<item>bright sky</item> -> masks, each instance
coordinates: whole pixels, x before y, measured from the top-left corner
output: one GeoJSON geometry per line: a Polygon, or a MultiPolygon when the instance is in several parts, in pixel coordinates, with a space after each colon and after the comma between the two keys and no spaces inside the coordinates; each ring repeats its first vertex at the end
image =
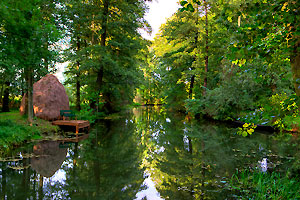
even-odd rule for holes
{"type": "Polygon", "coordinates": [[[141,31],[143,37],[150,40],[154,38],[154,36],[158,33],[159,29],[160,26],[166,22],[167,18],[171,17],[178,9],[179,8],[178,1],[179,0],[152,0],[152,2],[148,2],[149,7],[150,7],[149,11],[146,15],[146,20],[148,21],[152,28],[152,33],[150,37],[147,33],[141,31]]]}
{"type": "MultiPolygon", "coordinates": [[[[152,40],[158,32],[159,31],[159,27],[166,22],[166,20],[170,17],[177,11],[179,7],[178,0],[152,0],[152,2],[146,2],[149,6],[149,11],[144,18],[148,21],[152,28],[152,34],[150,35],[143,31],[141,31],[143,37],[147,39],[152,40]]],[[[56,66],[58,70],[55,74],[60,81],[60,82],[64,82],[63,72],[68,63],[57,63],[56,66]]]]}

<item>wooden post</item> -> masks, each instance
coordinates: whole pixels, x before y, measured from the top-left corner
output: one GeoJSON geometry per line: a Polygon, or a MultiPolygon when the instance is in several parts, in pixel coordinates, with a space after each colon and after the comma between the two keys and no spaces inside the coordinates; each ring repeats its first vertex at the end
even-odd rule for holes
{"type": "Polygon", "coordinates": [[[76,128],[76,137],[78,137],[79,129],[79,125],[77,123],[76,128]]]}

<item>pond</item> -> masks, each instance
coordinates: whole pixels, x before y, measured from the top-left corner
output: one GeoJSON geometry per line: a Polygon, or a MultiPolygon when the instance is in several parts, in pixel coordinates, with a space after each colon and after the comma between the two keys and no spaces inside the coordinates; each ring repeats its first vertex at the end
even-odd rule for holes
{"type": "Polygon", "coordinates": [[[269,134],[257,132],[246,138],[236,135],[237,129],[215,122],[191,120],[181,114],[168,112],[164,108],[143,107],[124,113],[118,119],[104,120],[93,127],[88,136],[83,137],[77,142],[71,139],[54,141],[48,140],[32,142],[5,154],[0,160],[0,183],[1,199],[102,199],[106,200],[121,199],[147,199],[151,200],[170,199],[232,199],[233,195],[228,188],[228,178],[239,169],[252,168],[257,168],[263,171],[286,171],[290,169],[296,169],[300,159],[299,140],[292,136],[273,136],[269,134]]]}

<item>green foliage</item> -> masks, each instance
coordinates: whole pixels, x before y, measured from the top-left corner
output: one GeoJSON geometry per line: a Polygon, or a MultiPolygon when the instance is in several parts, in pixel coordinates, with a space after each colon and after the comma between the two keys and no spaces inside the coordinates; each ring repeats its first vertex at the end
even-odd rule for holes
{"type": "Polygon", "coordinates": [[[201,79],[203,79],[206,75],[204,67],[205,48],[203,46],[205,35],[203,31],[200,30],[204,28],[203,20],[203,16],[200,16],[200,10],[193,12],[176,12],[169,21],[161,27],[161,33],[155,39],[153,45],[153,53],[156,55],[152,62],[155,66],[155,73],[159,81],[160,94],[165,99],[168,106],[175,110],[184,110],[184,99],[191,98],[197,94],[197,92],[202,92],[202,87],[199,91],[199,87],[202,83],[201,79]]]}
{"type": "Polygon", "coordinates": [[[197,5],[201,5],[201,1],[199,0],[193,0],[189,2],[184,0],[185,1],[180,1],[180,5],[183,7],[181,8],[180,9],[181,12],[185,11],[194,12],[195,10],[195,9],[193,5],[193,4],[197,5]]]}
{"type": "MultiPolygon", "coordinates": [[[[70,61],[65,74],[67,79],[66,83],[70,85],[73,90],[73,97],[79,89],[81,102],[86,102],[93,103],[93,101],[105,102],[102,107],[104,111],[108,112],[119,111],[122,106],[130,103],[133,99],[135,90],[140,82],[142,75],[139,66],[143,61],[139,58],[146,46],[147,42],[143,40],[138,31],[141,28],[148,29],[148,24],[143,18],[147,8],[145,2],[137,0],[131,1],[108,1],[96,2],[92,1],[86,2],[71,0],[66,6],[66,16],[69,21],[66,25],[71,39],[69,48],[65,52],[65,60],[70,61]]],[[[80,96],[76,94],[76,99],[80,96]]]]}
{"type": "Polygon", "coordinates": [[[239,126],[237,133],[239,135],[243,135],[241,136],[246,137],[248,135],[252,135],[252,134],[257,126],[252,123],[245,123],[241,129],[239,126]]]}
{"type": "Polygon", "coordinates": [[[258,124],[265,125],[275,126],[277,128],[281,130],[298,130],[298,122],[299,120],[297,103],[299,98],[295,94],[289,95],[284,93],[278,94],[273,95],[263,102],[260,108],[241,117],[240,120],[245,122],[258,124]]]}
{"type": "Polygon", "coordinates": [[[247,73],[242,73],[238,76],[235,76],[228,80],[225,80],[222,85],[212,90],[208,90],[205,96],[201,97],[200,99],[186,100],[186,105],[187,111],[196,114],[201,114],[208,115],[216,119],[235,119],[241,111],[252,109],[254,108],[259,95],[262,91],[261,86],[254,81],[251,74],[247,73]]]}
{"type": "Polygon", "coordinates": [[[25,72],[29,67],[35,70],[34,74],[37,79],[46,74],[51,70],[48,67],[54,68],[54,62],[58,60],[57,53],[59,49],[56,44],[49,47],[60,39],[61,33],[56,24],[59,20],[56,15],[52,15],[52,13],[60,10],[56,7],[54,2],[48,2],[41,0],[31,1],[27,0],[21,1],[9,0],[4,0],[0,2],[1,21],[0,42],[1,46],[0,63],[0,67],[6,71],[4,72],[12,76],[8,76],[11,78],[17,76],[19,78],[25,78],[25,72]],[[48,6],[48,14],[46,11],[44,6],[48,6]]]}
{"type": "MultiPolygon", "coordinates": [[[[85,104],[82,104],[81,109],[80,111],[76,113],[77,119],[80,120],[88,120],[91,124],[95,123],[97,119],[103,118],[105,115],[105,113],[103,112],[96,112],[92,109],[91,109],[89,105],[85,104]]],[[[103,105],[103,103],[100,103],[99,106],[100,111],[103,105]]]]}
{"type": "Polygon", "coordinates": [[[286,172],[286,176],[276,172],[268,173],[263,173],[255,171],[243,170],[238,172],[231,177],[229,187],[235,195],[234,194],[235,198],[242,199],[300,199],[300,183],[299,178],[290,178],[286,172]]]}

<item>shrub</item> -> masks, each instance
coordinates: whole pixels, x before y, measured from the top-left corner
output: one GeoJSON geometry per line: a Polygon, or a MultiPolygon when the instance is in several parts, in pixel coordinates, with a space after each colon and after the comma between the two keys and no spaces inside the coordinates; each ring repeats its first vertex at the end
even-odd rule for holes
{"type": "Polygon", "coordinates": [[[248,123],[252,123],[266,125],[274,126],[281,130],[287,130],[298,129],[299,120],[298,111],[297,101],[299,101],[297,96],[294,94],[288,96],[285,92],[281,94],[275,94],[270,97],[262,104],[260,108],[243,116],[240,120],[248,123]]]}
{"type": "Polygon", "coordinates": [[[186,100],[186,107],[189,112],[196,114],[205,114],[210,116],[216,119],[235,119],[242,111],[254,109],[256,102],[258,98],[258,94],[262,92],[262,88],[257,84],[249,74],[244,73],[225,82],[219,87],[212,90],[208,90],[205,96],[199,99],[193,100],[186,100]]]}

